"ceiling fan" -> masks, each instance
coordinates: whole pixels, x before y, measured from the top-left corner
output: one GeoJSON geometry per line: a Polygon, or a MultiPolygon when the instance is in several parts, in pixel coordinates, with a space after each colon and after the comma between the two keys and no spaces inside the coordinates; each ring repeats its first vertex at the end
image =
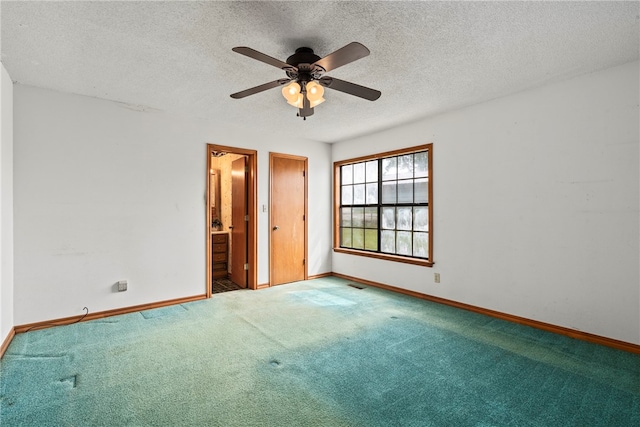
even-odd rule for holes
{"type": "Polygon", "coordinates": [[[287,77],[270,82],[229,95],[236,100],[276,87],[283,86],[282,93],[288,103],[298,109],[298,116],[305,119],[313,114],[314,107],[325,101],[323,97],[325,87],[372,101],[376,100],[381,96],[381,92],[373,89],[335,78],[323,74],[369,55],[370,51],[363,45],[357,42],[353,42],[322,58],[315,54],[310,47],[300,47],[284,62],[248,47],[233,47],[233,51],[281,69],[286,73],[287,77]]]}

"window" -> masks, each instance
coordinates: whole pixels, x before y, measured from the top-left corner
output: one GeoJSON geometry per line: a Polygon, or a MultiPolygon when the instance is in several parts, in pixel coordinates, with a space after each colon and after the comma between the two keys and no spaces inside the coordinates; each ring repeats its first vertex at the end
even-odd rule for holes
{"type": "Polygon", "coordinates": [[[433,262],[432,245],[432,207],[431,203],[432,187],[431,165],[432,161],[432,144],[338,162],[334,163],[335,196],[334,217],[334,251],[430,266],[433,262]]]}

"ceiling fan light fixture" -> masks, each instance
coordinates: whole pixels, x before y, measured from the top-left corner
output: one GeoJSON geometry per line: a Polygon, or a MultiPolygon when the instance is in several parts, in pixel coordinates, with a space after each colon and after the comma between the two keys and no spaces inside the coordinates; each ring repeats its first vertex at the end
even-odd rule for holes
{"type": "Polygon", "coordinates": [[[310,103],[310,107],[313,108],[326,100],[323,98],[324,92],[324,87],[320,85],[315,81],[311,81],[306,84],[306,96],[310,103]]]}
{"type": "Polygon", "coordinates": [[[315,81],[311,81],[306,84],[307,98],[311,101],[318,99],[323,97],[324,92],[324,88],[315,81]]]}
{"type": "Polygon", "coordinates": [[[301,95],[301,86],[295,81],[283,87],[282,92],[283,97],[286,99],[289,104],[296,103],[301,95]]]}
{"type": "Polygon", "coordinates": [[[365,46],[357,42],[351,42],[345,46],[321,58],[313,52],[313,49],[306,47],[299,48],[284,62],[248,47],[241,46],[231,49],[235,52],[275,67],[285,72],[287,78],[283,78],[269,82],[238,92],[231,94],[231,98],[239,99],[277,87],[282,87],[281,91],[288,104],[299,109],[297,116],[305,119],[313,114],[314,107],[324,102],[324,89],[328,88],[375,102],[381,96],[381,92],[373,89],[324,75],[326,73],[357,60],[368,56],[370,52],[365,46]]]}
{"type": "Polygon", "coordinates": [[[289,105],[293,105],[291,106],[298,108],[303,108],[303,95],[300,93],[298,93],[295,98],[292,99],[294,100],[289,100],[287,101],[289,105]]]}

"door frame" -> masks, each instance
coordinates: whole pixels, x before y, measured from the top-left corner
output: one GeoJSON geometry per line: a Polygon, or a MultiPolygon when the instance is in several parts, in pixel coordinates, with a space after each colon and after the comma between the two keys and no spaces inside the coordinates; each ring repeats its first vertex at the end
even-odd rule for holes
{"type": "Polygon", "coordinates": [[[273,286],[273,250],[271,238],[274,225],[273,221],[273,217],[271,213],[273,209],[273,202],[272,198],[273,190],[273,166],[275,157],[299,160],[304,162],[304,242],[304,280],[308,280],[308,224],[309,220],[308,211],[308,157],[280,153],[270,152],[269,155],[269,287],[273,286]]]}
{"type": "Polygon", "coordinates": [[[206,195],[206,220],[205,224],[206,236],[206,295],[209,299],[212,295],[212,259],[211,214],[211,203],[210,172],[212,165],[212,156],[214,151],[220,151],[247,156],[247,210],[249,217],[247,224],[247,242],[248,262],[249,268],[247,278],[247,288],[254,290],[258,288],[257,279],[257,225],[258,215],[256,199],[257,195],[257,151],[253,150],[207,143],[206,195]]]}

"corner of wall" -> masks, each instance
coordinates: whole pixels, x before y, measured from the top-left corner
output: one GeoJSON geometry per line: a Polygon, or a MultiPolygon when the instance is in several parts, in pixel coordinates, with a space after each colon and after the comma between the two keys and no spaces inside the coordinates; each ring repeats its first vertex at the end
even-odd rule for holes
{"type": "Polygon", "coordinates": [[[13,82],[3,64],[0,71],[0,203],[0,338],[0,343],[4,343],[0,349],[0,357],[4,352],[14,334],[14,313],[13,308],[14,300],[13,223],[13,82]]]}

